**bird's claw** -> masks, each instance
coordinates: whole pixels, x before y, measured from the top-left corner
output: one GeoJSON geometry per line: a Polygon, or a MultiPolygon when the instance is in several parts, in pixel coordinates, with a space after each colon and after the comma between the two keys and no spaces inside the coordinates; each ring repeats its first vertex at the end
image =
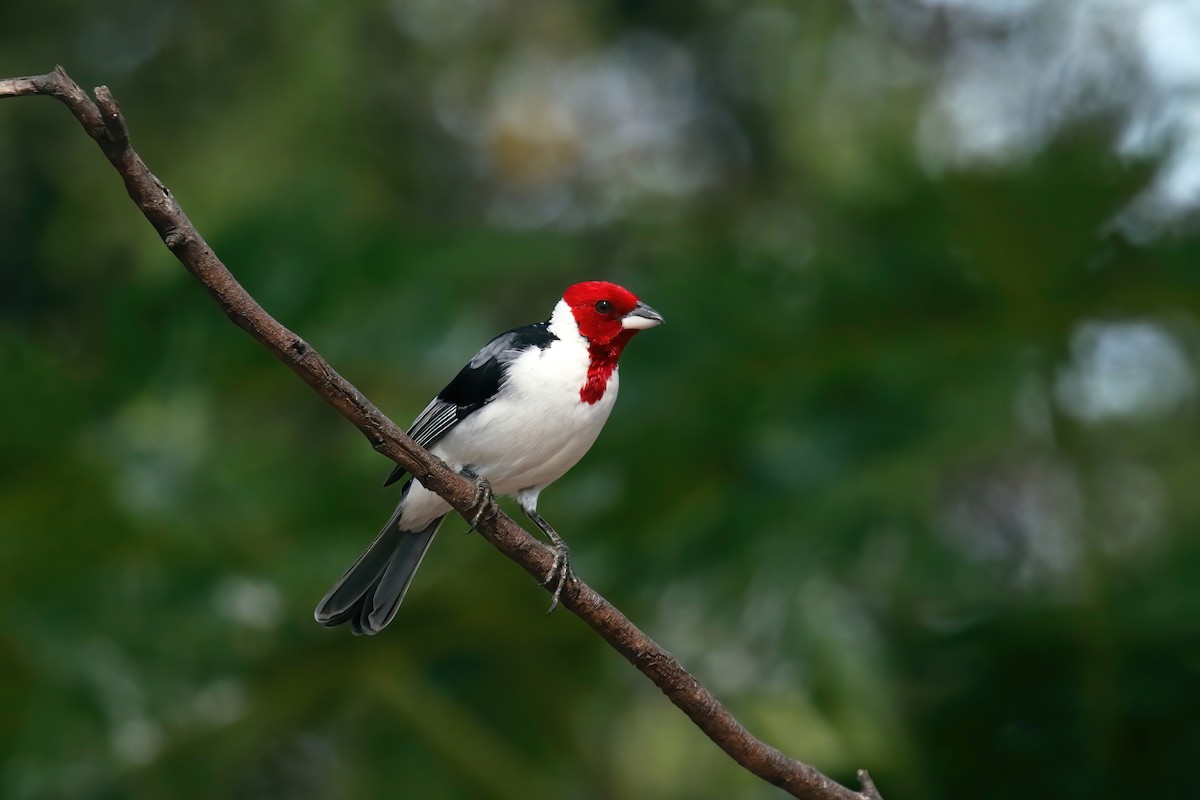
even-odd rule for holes
{"type": "Polygon", "coordinates": [[[487,515],[494,515],[495,503],[494,496],[489,481],[485,478],[470,472],[463,473],[474,482],[476,492],[472,507],[474,511],[469,521],[469,529],[464,533],[469,534],[476,530],[480,521],[487,515]]]}
{"type": "Polygon", "coordinates": [[[550,570],[541,585],[549,586],[557,574],[557,582],[554,589],[552,602],[547,612],[552,612],[558,605],[563,589],[568,581],[576,582],[577,578],[570,563],[569,549],[565,542],[559,541],[553,545],[555,553],[554,561],[550,570]]]}

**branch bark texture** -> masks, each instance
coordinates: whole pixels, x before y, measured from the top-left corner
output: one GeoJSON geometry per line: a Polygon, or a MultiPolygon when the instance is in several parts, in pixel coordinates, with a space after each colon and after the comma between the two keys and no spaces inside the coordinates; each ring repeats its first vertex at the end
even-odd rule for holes
{"type": "MultiPolygon", "coordinates": [[[[214,299],[233,323],[248,333],[310,386],[318,395],[363,433],[373,448],[399,464],[468,519],[478,511],[475,486],[418,445],[303,340],[268,314],[244,289],[198,233],[170,192],[130,146],[128,128],[115,99],[106,86],[96,87],[94,100],[58,66],[52,73],[0,80],[0,98],[42,94],[57,98],[67,106],[121,176],[127,192],[173,254],[214,299]]],[[[577,580],[565,586],[560,603],[585,622],[658,687],[699,728],[742,767],[800,799],[811,800],[882,800],[865,769],[859,772],[861,793],[844,787],[813,768],[758,740],[682,665],[587,584],[577,580]]],[[[553,564],[553,550],[534,538],[489,499],[476,528],[486,540],[540,581],[553,564]]]]}

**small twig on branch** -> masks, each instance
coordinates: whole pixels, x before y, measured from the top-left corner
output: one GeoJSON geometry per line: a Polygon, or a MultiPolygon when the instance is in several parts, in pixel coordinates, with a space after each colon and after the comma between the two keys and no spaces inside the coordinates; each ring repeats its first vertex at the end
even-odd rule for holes
{"type": "Polygon", "coordinates": [[[857,770],[857,777],[860,784],[862,796],[870,800],[883,800],[883,798],[866,768],[857,770]]]}
{"type": "MultiPolygon", "coordinates": [[[[194,275],[232,321],[256,339],[366,436],[373,448],[399,464],[466,518],[473,516],[476,487],[417,444],[335,371],[312,347],[269,315],[241,286],[192,225],[168,189],[151,172],[130,145],[127,125],[112,94],[103,85],[95,90],[95,102],[59,67],[45,75],[0,80],[0,98],[29,95],[49,95],[64,102],[122,177],[128,193],[177,259],[194,275]]],[[[644,674],[711,739],[745,769],[796,797],[808,800],[883,800],[866,770],[858,772],[862,793],[851,790],[752,736],[714,696],[666,652],[588,585],[580,581],[567,584],[560,603],[579,617],[644,674]]],[[[540,581],[550,569],[554,552],[493,505],[481,515],[477,529],[490,543],[540,581]]]]}

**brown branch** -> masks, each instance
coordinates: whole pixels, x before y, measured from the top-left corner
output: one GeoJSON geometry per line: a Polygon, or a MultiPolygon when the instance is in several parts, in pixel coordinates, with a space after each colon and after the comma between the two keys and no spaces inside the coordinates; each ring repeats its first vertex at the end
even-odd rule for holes
{"type": "MultiPolygon", "coordinates": [[[[467,518],[475,513],[475,487],[417,444],[335,371],[312,347],[269,315],[246,291],[211,250],[170,193],[129,145],[128,127],[111,92],[104,85],[95,89],[95,102],[59,67],[45,75],[0,80],[0,97],[47,94],[65,103],[119,173],[129,194],[177,259],[195,276],[233,322],[256,339],[366,436],[373,448],[398,463],[467,518]]],[[[813,768],[758,740],[703,686],[671,656],[584,582],[578,581],[566,586],[560,601],[641,671],[719,747],[747,770],[796,797],[811,800],[882,800],[867,772],[859,771],[862,793],[845,788],[813,768]]],[[[554,553],[490,502],[477,527],[485,539],[539,580],[549,572],[554,553]]]]}

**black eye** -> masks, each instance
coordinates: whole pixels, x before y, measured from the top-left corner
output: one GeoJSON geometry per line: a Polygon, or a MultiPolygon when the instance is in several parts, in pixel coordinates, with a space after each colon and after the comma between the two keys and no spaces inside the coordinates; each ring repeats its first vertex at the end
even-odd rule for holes
{"type": "Polygon", "coordinates": [[[595,310],[602,314],[606,314],[612,311],[612,303],[608,300],[600,300],[595,303],[595,310]]]}

